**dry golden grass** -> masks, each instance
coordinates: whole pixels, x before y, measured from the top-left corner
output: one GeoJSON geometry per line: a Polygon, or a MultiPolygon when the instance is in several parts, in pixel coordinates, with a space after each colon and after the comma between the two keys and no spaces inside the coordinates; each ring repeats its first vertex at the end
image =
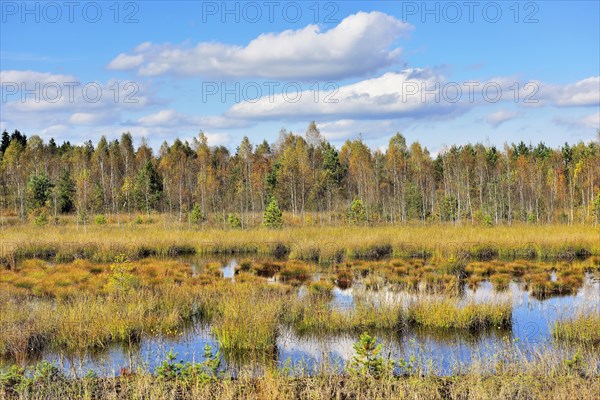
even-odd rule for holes
{"type": "Polygon", "coordinates": [[[337,260],[341,257],[366,256],[377,257],[389,245],[396,256],[407,257],[426,254],[447,258],[452,255],[464,256],[466,251],[476,257],[504,256],[508,257],[573,258],[587,251],[600,256],[600,228],[588,226],[546,225],[519,225],[488,228],[475,226],[419,225],[369,227],[289,227],[279,230],[271,230],[259,228],[244,230],[203,229],[191,228],[186,225],[165,225],[158,223],[143,225],[115,225],[79,227],[74,225],[37,227],[31,226],[13,226],[3,228],[0,232],[4,256],[10,255],[15,248],[30,249],[29,253],[60,252],[68,253],[78,251],[82,256],[91,253],[101,260],[110,261],[116,253],[128,251],[143,255],[149,252],[164,253],[186,251],[188,246],[202,253],[258,252],[271,253],[278,250],[276,243],[286,244],[292,258],[328,261],[337,260]]]}

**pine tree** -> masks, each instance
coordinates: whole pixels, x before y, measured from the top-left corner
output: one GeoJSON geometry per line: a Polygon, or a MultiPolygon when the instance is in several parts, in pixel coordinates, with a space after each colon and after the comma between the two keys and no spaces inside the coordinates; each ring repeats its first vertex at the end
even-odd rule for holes
{"type": "Polygon", "coordinates": [[[0,153],[2,156],[10,144],[10,137],[7,131],[5,129],[2,134],[2,138],[0,144],[0,153]]]}
{"type": "Polygon", "coordinates": [[[58,206],[61,213],[68,213],[74,211],[74,198],[76,189],[75,187],[75,183],[71,177],[70,173],[68,169],[64,169],[61,174],[60,178],[58,182],[58,206]]]}
{"type": "Polygon", "coordinates": [[[359,199],[354,199],[348,211],[348,218],[349,222],[356,224],[361,224],[367,221],[366,209],[363,202],[359,199]]]}
{"type": "Polygon", "coordinates": [[[38,175],[31,175],[29,178],[27,188],[29,204],[29,208],[33,210],[41,208],[46,206],[50,198],[52,191],[53,184],[52,184],[47,175],[42,173],[38,175]]]}
{"type": "Polygon", "coordinates": [[[282,227],[283,225],[282,212],[278,205],[277,201],[273,198],[266,208],[264,212],[263,221],[263,225],[268,228],[277,229],[282,227]]]}

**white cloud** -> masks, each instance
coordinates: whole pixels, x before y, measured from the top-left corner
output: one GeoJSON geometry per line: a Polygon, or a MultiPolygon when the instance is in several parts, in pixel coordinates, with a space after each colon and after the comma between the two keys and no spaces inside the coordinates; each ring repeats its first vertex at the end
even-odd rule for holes
{"type": "Polygon", "coordinates": [[[582,118],[577,121],[583,126],[591,129],[600,130],[600,111],[582,118]]]}
{"type": "Polygon", "coordinates": [[[113,114],[100,113],[96,113],[78,112],[70,116],[68,122],[72,124],[79,125],[97,125],[101,123],[110,123],[114,116],[113,114]]]}
{"type": "Polygon", "coordinates": [[[343,119],[324,123],[318,125],[322,135],[330,141],[339,142],[349,139],[356,138],[360,135],[364,140],[381,139],[388,137],[399,130],[396,126],[395,121],[389,120],[360,120],[343,119]]]}
{"type": "Polygon", "coordinates": [[[249,124],[245,121],[226,118],[222,116],[194,116],[180,113],[172,109],[165,109],[152,114],[146,115],[138,119],[133,125],[137,126],[152,127],[194,128],[199,129],[216,129],[229,128],[244,127],[249,124]]]}
{"type": "Polygon", "coordinates": [[[559,107],[594,106],[600,105],[600,76],[594,76],[579,81],[572,84],[562,85],[541,85],[540,90],[541,99],[549,101],[552,104],[559,107]]]}
{"type": "Polygon", "coordinates": [[[69,132],[69,127],[65,125],[59,124],[55,125],[49,126],[41,131],[40,136],[44,139],[48,139],[52,137],[61,138],[62,138],[65,133],[69,132]]]}
{"type": "Polygon", "coordinates": [[[141,83],[110,80],[105,83],[95,81],[85,82],[73,76],[67,75],[58,75],[44,72],[15,70],[0,71],[3,94],[2,104],[6,112],[13,113],[66,112],[70,114],[79,112],[92,113],[104,110],[120,111],[141,109],[147,106],[160,103],[159,101],[151,98],[148,93],[152,94],[152,90],[141,83]]]}
{"type": "Polygon", "coordinates": [[[489,115],[486,119],[487,122],[495,128],[499,127],[503,123],[514,119],[521,115],[519,112],[506,110],[500,110],[489,115]]]}
{"type": "Polygon", "coordinates": [[[440,93],[441,83],[445,82],[445,78],[430,70],[420,69],[409,69],[399,72],[389,72],[379,77],[324,91],[317,92],[310,90],[299,92],[290,91],[286,94],[279,94],[271,97],[265,96],[257,100],[242,102],[231,107],[224,115],[234,118],[257,119],[308,119],[315,118],[320,120],[351,119],[417,118],[426,115],[434,115],[441,116],[454,113],[460,113],[468,109],[464,101],[454,102],[447,101],[440,93]]]}
{"type": "Polygon", "coordinates": [[[393,17],[379,12],[360,12],[347,17],[337,26],[327,31],[322,31],[318,25],[309,25],[303,29],[261,34],[244,47],[214,42],[202,42],[191,48],[180,45],[143,43],[133,50],[133,54],[121,53],[107,65],[109,69],[126,70],[136,69],[139,74],[147,76],[170,74],[181,76],[196,76],[242,78],[254,77],[261,78],[302,80],[317,79],[338,79],[370,73],[396,62],[401,52],[401,48],[391,48],[394,42],[411,30],[412,26],[393,17]]]}
{"type": "Polygon", "coordinates": [[[129,55],[121,53],[114,59],[108,64],[107,68],[114,70],[127,70],[134,69],[138,67],[142,64],[144,60],[144,56],[140,54],[136,55],[129,55]]]}
{"type": "Polygon", "coordinates": [[[566,126],[572,129],[582,129],[591,130],[595,131],[600,130],[600,111],[599,111],[592,114],[578,118],[571,118],[560,116],[554,118],[554,122],[560,125],[566,126]]]}
{"type": "Polygon", "coordinates": [[[75,77],[70,75],[54,74],[45,72],[41,72],[29,70],[0,70],[0,84],[5,85],[12,83],[16,83],[20,87],[23,83],[27,89],[33,89],[35,84],[42,86],[49,83],[56,83],[63,84],[66,82],[74,82],[78,81],[75,77]]]}
{"type": "Polygon", "coordinates": [[[207,141],[210,146],[227,145],[231,144],[231,138],[229,134],[225,133],[218,133],[204,132],[206,137],[207,137],[207,141]]]}

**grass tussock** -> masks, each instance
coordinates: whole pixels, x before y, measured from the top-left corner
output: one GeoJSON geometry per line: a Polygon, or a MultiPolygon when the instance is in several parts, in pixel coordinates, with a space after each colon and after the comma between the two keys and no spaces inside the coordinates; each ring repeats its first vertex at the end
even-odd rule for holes
{"type": "Polygon", "coordinates": [[[410,304],[407,310],[407,320],[409,323],[425,327],[444,329],[467,329],[472,331],[476,331],[491,328],[498,328],[507,329],[511,327],[512,319],[512,305],[508,303],[497,303],[493,302],[487,303],[469,303],[462,305],[457,300],[449,299],[431,298],[433,299],[420,299],[410,304]]]}
{"type": "Polygon", "coordinates": [[[330,306],[329,302],[321,298],[310,297],[302,300],[297,299],[286,306],[287,311],[283,318],[284,322],[292,326],[298,334],[317,334],[341,332],[358,332],[366,330],[401,330],[403,321],[403,313],[402,308],[396,305],[377,305],[373,302],[367,301],[357,301],[354,307],[349,310],[341,310],[330,306]]]}
{"type": "Polygon", "coordinates": [[[600,314],[592,314],[588,315],[580,315],[573,318],[555,322],[552,332],[555,339],[571,342],[586,343],[596,345],[600,344],[600,314]]]}
{"type": "Polygon", "coordinates": [[[227,290],[218,306],[217,315],[214,319],[214,332],[223,351],[232,355],[247,353],[259,354],[272,352],[275,347],[278,323],[280,316],[284,292],[278,289],[250,284],[242,284],[227,290]]]}

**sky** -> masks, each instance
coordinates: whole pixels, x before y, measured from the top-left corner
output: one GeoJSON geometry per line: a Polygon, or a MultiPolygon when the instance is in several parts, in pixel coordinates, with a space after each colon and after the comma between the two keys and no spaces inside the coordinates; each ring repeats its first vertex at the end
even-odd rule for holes
{"type": "Polygon", "coordinates": [[[0,0],[0,128],[78,144],[90,139],[95,143],[103,135],[112,140],[128,130],[138,143],[143,137],[155,148],[178,137],[189,140],[203,130],[211,145],[224,145],[233,150],[245,135],[254,143],[264,140],[275,142],[281,129],[303,134],[313,119],[325,137],[336,146],[359,137],[372,147],[385,149],[391,136],[400,131],[410,142],[418,141],[434,153],[452,144],[479,143],[498,145],[522,141],[534,145],[542,141],[551,146],[594,140],[600,127],[600,1],[321,1],[82,1],[28,2],[0,0]]]}

